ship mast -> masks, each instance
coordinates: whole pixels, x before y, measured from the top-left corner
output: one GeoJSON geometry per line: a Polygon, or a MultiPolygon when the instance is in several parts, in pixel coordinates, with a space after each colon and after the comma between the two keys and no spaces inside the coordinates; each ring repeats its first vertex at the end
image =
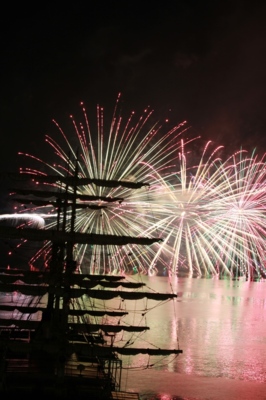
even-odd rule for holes
{"type": "MultiPolygon", "coordinates": [[[[91,298],[108,300],[119,296],[123,299],[134,299],[149,298],[161,301],[178,297],[173,293],[164,294],[149,292],[135,292],[117,289],[121,287],[135,289],[145,285],[140,283],[130,282],[123,282],[123,276],[94,275],[78,274],[73,252],[76,243],[107,245],[111,244],[119,246],[127,244],[148,245],[161,242],[160,238],[121,236],[75,232],[76,213],[77,207],[84,207],[84,202],[77,203],[77,199],[93,202],[92,204],[86,203],[86,207],[98,208],[105,207],[109,203],[124,201],[121,197],[114,198],[102,196],[83,195],[78,193],[78,185],[92,185],[107,187],[116,187],[120,186],[132,189],[137,189],[148,185],[141,182],[111,181],[78,177],[78,163],[76,162],[75,175],[70,177],[46,176],[38,176],[38,181],[48,182],[53,184],[64,183],[64,192],[50,191],[43,191],[32,189],[13,189],[13,199],[25,203],[29,202],[38,205],[55,205],[57,209],[57,220],[56,229],[45,229],[0,227],[0,239],[23,239],[35,241],[51,241],[52,253],[48,271],[31,271],[29,276],[27,272],[18,270],[12,271],[0,270],[0,291],[8,293],[15,290],[41,297],[48,295],[46,308],[21,305],[20,312],[27,313],[41,311],[42,315],[41,321],[6,319],[0,317],[0,328],[12,326],[19,330],[27,329],[31,332],[35,332],[33,339],[28,342],[22,340],[6,341],[0,336],[0,349],[8,348],[11,352],[17,349],[26,354],[34,354],[35,350],[44,352],[55,357],[57,375],[60,382],[64,377],[68,363],[67,359],[75,354],[79,354],[90,359],[97,355],[97,359],[108,360],[108,372],[115,370],[110,364],[119,365],[121,375],[121,363],[115,354],[125,355],[142,353],[152,355],[169,355],[182,353],[181,349],[145,349],[108,346],[95,342],[95,332],[116,333],[122,330],[139,332],[150,329],[146,326],[111,325],[72,322],[68,321],[70,315],[80,317],[88,314],[97,316],[97,310],[81,310],[70,308],[71,299],[81,297],[85,295],[91,298]],[[84,343],[74,340],[75,335],[83,334],[86,339],[84,343]],[[67,210],[71,206],[71,219],[67,229],[67,210]],[[105,289],[94,289],[98,284],[105,289]],[[22,197],[30,195],[31,199],[22,197]],[[16,283],[18,278],[22,283],[16,283]]],[[[14,306],[0,305],[0,310],[11,311],[14,306]]],[[[119,310],[116,315],[122,316],[127,313],[119,310]]],[[[11,175],[19,181],[26,178],[11,175]]],[[[29,174],[28,178],[37,178],[29,174]]],[[[121,388],[119,383],[116,389],[121,388]]],[[[102,315],[98,310],[98,315],[102,315]]]]}

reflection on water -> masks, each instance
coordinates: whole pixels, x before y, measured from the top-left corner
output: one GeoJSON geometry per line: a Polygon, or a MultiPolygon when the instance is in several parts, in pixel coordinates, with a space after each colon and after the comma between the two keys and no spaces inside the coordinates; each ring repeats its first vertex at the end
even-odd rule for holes
{"type": "MultiPolygon", "coordinates": [[[[152,304],[153,309],[147,314],[147,324],[151,329],[145,334],[144,339],[149,343],[155,343],[159,348],[180,347],[184,352],[171,362],[171,357],[160,361],[160,365],[156,365],[156,360],[148,359],[147,366],[154,364],[155,371],[164,373],[169,372],[174,373],[173,377],[178,376],[191,377],[226,378],[231,380],[266,383],[265,367],[266,363],[266,303],[265,299],[266,287],[266,281],[254,282],[242,280],[232,280],[181,278],[153,277],[142,277],[135,278],[143,281],[150,287],[161,292],[173,291],[178,294],[178,298],[159,307],[152,304]]],[[[124,361],[136,367],[144,364],[144,355],[138,358],[124,361]]],[[[150,394],[149,399],[159,399],[163,400],[174,399],[174,397],[160,397],[150,394]]],[[[146,380],[152,380],[152,369],[148,374],[146,380]]],[[[170,388],[169,393],[174,393],[175,388],[170,388]]]]}
{"type": "MultiPolygon", "coordinates": [[[[184,352],[177,357],[155,358],[144,355],[123,358],[123,372],[122,389],[140,393],[141,400],[252,400],[265,400],[266,366],[266,281],[254,282],[244,280],[183,278],[152,277],[135,275],[133,279],[144,282],[149,288],[159,292],[173,292],[178,294],[177,298],[161,305],[155,301],[121,302],[121,298],[114,300],[113,309],[121,308],[133,311],[134,320],[127,320],[129,324],[146,325],[151,328],[139,337],[139,333],[129,339],[137,346],[150,348],[154,344],[160,348],[180,348],[184,352]]],[[[123,331],[114,341],[122,341],[122,345],[127,346],[127,339],[123,331]]],[[[19,302],[18,298],[14,299],[15,303],[19,302]]]]}

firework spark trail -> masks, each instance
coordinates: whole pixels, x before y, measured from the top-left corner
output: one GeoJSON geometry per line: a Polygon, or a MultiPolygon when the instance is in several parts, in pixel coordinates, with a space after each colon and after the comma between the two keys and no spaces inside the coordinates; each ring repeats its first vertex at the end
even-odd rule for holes
{"type": "Polygon", "coordinates": [[[266,168],[264,156],[259,161],[254,152],[250,158],[245,151],[239,151],[224,161],[210,158],[206,164],[201,160],[192,179],[188,182],[184,180],[189,175],[184,157],[180,158],[181,162],[179,174],[181,181],[168,187],[170,199],[165,218],[162,222],[167,238],[167,243],[162,245],[172,258],[171,264],[173,273],[177,273],[180,264],[187,267],[191,274],[195,271],[199,274],[206,273],[218,275],[225,273],[232,276],[237,275],[245,275],[252,278],[255,272],[258,276],[265,276],[265,215],[266,203],[265,182],[266,168]]]}
{"type": "Polygon", "coordinates": [[[32,227],[40,229],[44,228],[45,224],[44,218],[40,215],[28,213],[24,213],[22,214],[4,214],[0,215],[0,221],[7,221],[11,223],[12,224],[17,225],[18,223],[22,223],[32,227]]]}
{"type": "MultiPolygon", "coordinates": [[[[103,107],[97,107],[97,123],[96,136],[92,131],[84,105],[81,103],[83,118],[83,122],[79,123],[71,116],[74,133],[66,134],[57,122],[53,121],[65,143],[62,147],[53,137],[46,135],[46,142],[54,151],[58,161],[50,164],[32,155],[24,155],[37,163],[41,164],[40,173],[46,166],[47,174],[51,173],[60,176],[75,176],[77,162],[78,166],[78,178],[87,177],[99,179],[152,183],[151,189],[144,189],[132,190],[121,186],[113,188],[88,185],[77,188],[77,194],[124,198],[124,202],[110,204],[105,208],[94,210],[83,208],[77,209],[76,216],[75,231],[117,235],[144,236],[154,236],[154,228],[150,230],[149,225],[154,225],[154,214],[152,207],[160,210],[156,187],[153,181],[150,164],[158,171],[157,176],[173,167],[173,161],[180,145],[178,140],[188,129],[185,122],[169,128],[167,124],[149,123],[154,111],[147,108],[139,118],[133,111],[125,121],[118,113],[119,98],[118,99],[111,122],[109,131],[104,126],[103,107]],[[78,154],[73,148],[77,139],[80,150],[78,154]]],[[[79,264],[87,264],[86,272],[109,272],[120,271],[125,268],[130,271],[133,266],[147,271],[144,266],[151,261],[151,255],[156,258],[156,253],[154,249],[143,250],[133,245],[124,246],[123,250],[119,250],[114,246],[98,246],[82,245],[77,247],[75,256],[79,264]]],[[[21,169],[21,173],[36,174],[36,183],[38,179],[38,167],[21,169]]],[[[72,188],[58,182],[57,189],[63,191],[74,192],[72,188]]],[[[39,251],[31,260],[31,264],[41,259],[43,252],[39,251]]],[[[46,229],[55,228],[56,221],[46,224],[46,229]]],[[[66,229],[69,230],[70,213],[67,217],[66,229]]],[[[85,205],[84,201],[78,200],[77,204],[85,205]]],[[[92,204],[99,205],[105,205],[99,201],[92,204]]],[[[186,141],[190,142],[197,139],[193,138],[186,141]]],[[[47,253],[47,245],[44,252],[47,253]]]]}
{"type": "MultiPolygon", "coordinates": [[[[200,138],[185,138],[188,129],[185,122],[169,128],[163,124],[149,122],[154,113],[148,107],[140,117],[133,112],[124,120],[119,113],[120,95],[116,103],[109,130],[105,128],[103,108],[98,105],[96,130],[91,128],[89,119],[83,103],[81,103],[83,122],[78,123],[71,115],[73,129],[71,133],[66,134],[57,122],[53,121],[65,144],[61,145],[56,139],[47,135],[46,141],[55,154],[58,162],[50,164],[34,156],[25,154],[32,160],[46,167],[47,172],[61,176],[75,176],[77,163],[79,178],[85,177],[110,180],[125,180],[135,182],[148,182],[149,188],[134,190],[119,186],[114,188],[97,186],[92,184],[76,188],[78,194],[115,197],[124,198],[123,203],[110,203],[108,207],[95,210],[83,208],[77,209],[76,215],[75,230],[82,232],[119,235],[142,236],[160,236],[163,240],[163,244],[155,244],[146,249],[131,245],[119,249],[115,246],[99,246],[81,245],[76,247],[75,258],[85,272],[130,272],[135,269],[144,273],[156,273],[159,268],[164,268],[169,273],[175,274],[184,269],[190,273],[218,275],[225,274],[232,276],[239,274],[250,276],[254,273],[265,274],[265,210],[266,206],[265,181],[265,160],[263,156],[260,160],[254,151],[250,157],[243,149],[222,161],[222,146],[214,147],[211,142],[207,142],[198,162],[193,161],[195,156],[190,150],[191,143],[200,138]],[[74,148],[77,140],[79,145],[79,153],[74,148]]],[[[35,262],[42,259],[44,253],[49,261],[49,242],[43,247],[30,262],[35,262]]],[[[43,169],[22,168],[21,173],[33,173],[37,176],[43,174],[43,169]]],[[[54,186],[60,191],[73,192],[73,188],[59,182],[54,186]]],[[[103,201],[89,202],[77,200],[77,205],[106,205],[103,201]]],[[[46,224],[46,229],[54,229],[56,220],[46,224]]],[[[70,211],[67,215],[66,230],[70,230],[70,211]]]]}
{"type": "Polygon", "coordinates": [[[229,158],[223,165],[223,173],[220,178],[224,185],[220,184],[222,189],[219,194],[220,200],[216,199],[216,209],[219,205],[219,211],[213,226],[213,234],[217,232],[223,241],[223,254],[224,260],[227,265],[239,270],[240,274],[246,274],[251,277],[254,271],[259,275],[265,275],[265,225],[266,221],[265,216],[266,203],[265,186],[266,169],[265,158],[265,154],[260,160],[254,151],[250,157],[245,151],[240,151],[229,158]]]}

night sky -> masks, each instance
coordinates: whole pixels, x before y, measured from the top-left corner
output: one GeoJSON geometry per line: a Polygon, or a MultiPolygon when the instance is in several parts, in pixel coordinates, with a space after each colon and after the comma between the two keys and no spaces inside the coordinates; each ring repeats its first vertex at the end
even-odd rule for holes
{"type": "Polygon", "coordinates": [[[247,148],[257,147],[264,153],[266,142],[266,115],[265,110],[266,90],[266,53],[265,49],[266,29],[265,19],[266,3],[253,1],[199,1],[183,1],[135,2],[131,1],[87,2],[74,2],[58,6],[51,3],[35,3],[33,7],[24,3],[7,5],[1,14],[1,104],[0,169],[7,171],[17,171],[20,161],[17,155],[18,150],[42,155],[44,133],[50,133],[52,127],[51,118],[68,124],[68,115],[76,111],[80,101],[84,101],[90,115],[96,115],[96,106],[99,102],[107,109],[113,111],[117,94],[121,92],[127,108],[141,110],[149,104],[154,110],[159,119],[170,108],[172,118],[177,122],[188,120],[193,135],[198,135],[229,147],[230,151],[242,145],[247,148]]]}

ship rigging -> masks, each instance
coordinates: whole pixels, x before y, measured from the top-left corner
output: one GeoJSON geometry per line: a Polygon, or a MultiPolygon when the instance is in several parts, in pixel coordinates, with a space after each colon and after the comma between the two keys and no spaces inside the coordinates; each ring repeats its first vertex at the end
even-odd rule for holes
{"type": "MultiPolygon", "coordinates": [[[[46,182],[63,184],[64,191],[45,191],[30,189],[12,189],[14,201],[18,201],[24,204],[53,205],[57,210],[57,229],[18,228],[5,226],[0,226],[0,239],[24,239],[28,241],[49,242],[52,250],[49,264],[40,270],[0,269],[0,291],[3,295],[0,304],[0,349],[1,355],[0,378],[0,388],[2,393],[29,393],[48,395],[60,399],[67,399],[77,394],[81,398],[91,395],[96,399],[113,399],[120,392],[120,399],[128,399],[127,394],[121,391],[121,380],[122,362],[118,355],[147,354],[153,356],[163,356],[182,353],[179,346],[175,349],[142,348],[129,346],[129,341],[120,346],[114,344],[115,335],[122,332],[137,333],[149,330],[148,326],[139,324],[133,325],[123,323],[123,318],[129,314],[125,309],[98,308],[98,301],[107,302],[116,299],[123,302],[133,300],[137,301],[144,298],[159,301],[173,300],[178,296],[173,293],[159,293],[146,290],[144,283],[128,281],[125,276],[101,273],[95,274],[87,274],[78,266],[74,256],[74,247],[78,242],[93,245],[106,245],[123,246],[127,244],[145,246],[161,242],[161,238],[127,236],[82,232],[76,231],[75,220],[76,210],[81,206],[89,209],[106,207],[114,202],[122,202],[123,198],[117,197],[82,195],[77,193],[78,185],[97,185],[107,187],[126,187],[132,189],[138,189],[146,185],[142,182],[110,181],[97,179],[79,178],[77,174],[73,177],[43,176],[37,178],[46,182]],[[71,210],[70,224],[66,222],[67,209],[71,210]]],[[[21,183],[25,178],[11,174],[7,174],[21,183]]],[[[32,179],[37,177],[27,176],[32,179]]]]}

